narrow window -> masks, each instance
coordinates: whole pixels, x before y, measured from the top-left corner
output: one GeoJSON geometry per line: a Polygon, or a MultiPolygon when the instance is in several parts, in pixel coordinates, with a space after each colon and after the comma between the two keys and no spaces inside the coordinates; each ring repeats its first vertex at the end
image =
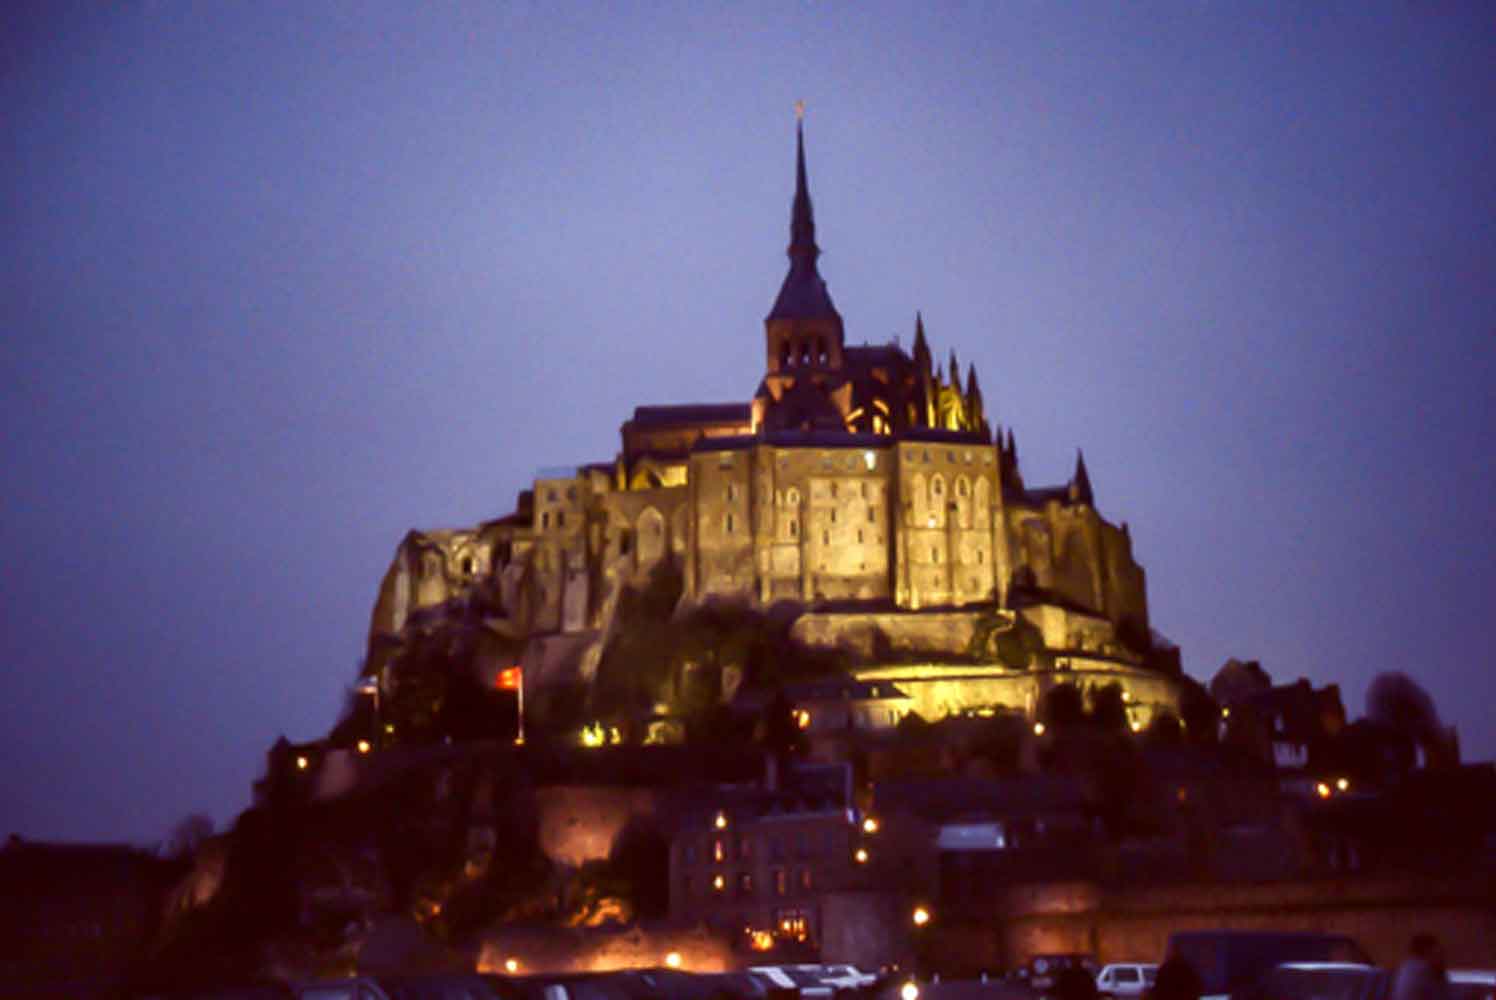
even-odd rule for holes
{"type": "Polygon", "coordinates": [[[791,537],[797,537],[798,533],[798,525],[797,520],[792,518],[788,523],[788,532],[791,537]]]}
{"type": "Polygon", "coordinates": [[[548,529],[550,525],[550,517],[549,512],[543,512],[541,518],[541,523],[542,529],[548,529]]]}
{"type": "Polygon", "coordinates": [[[734,531],[735,520],[733,514],[727,514],[725,521],[725,531],[730,534],[734,531]]]}
{"type": "Polygon", "coordinates": [[[931,551],[931,561],[937,564],[940,562],[940,556],[938,548],[932,546],[931,551]]]}
{"type": "Polygon", "coordinates": [[[565,526],[565,511],[557,512],[556,520],[558,529],[565,526]]]}
{"type": "Polygon", "coordinates": [[[829,546],[830,542],[829,531],[823,531],[822,540],[823,545],[829,546]]]}

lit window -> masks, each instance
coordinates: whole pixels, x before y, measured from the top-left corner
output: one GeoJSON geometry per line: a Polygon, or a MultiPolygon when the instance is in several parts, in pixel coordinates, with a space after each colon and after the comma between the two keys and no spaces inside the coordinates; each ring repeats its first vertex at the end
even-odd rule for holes
{"type": "Polygon", "coordinates": [[[723,862],[726,857],[726,849],[724,841],[720,838],[713,839],[713,846],[712,850],[713,856],[713,860],[717,862],[723,862]]]}
{"type": "Polygon", "coordinates": [[[812,888],[812,873],[810,868],[803,868],[799,870],[799,887],[802,892],[809,892],[812,888]]]}
{"type": "Polygon", "coordinates": [[[777,868],[773,870],[774,888],[775,896],[786,896],[788,893],[788,874],[786,870],[782,868],[777,868]]]}

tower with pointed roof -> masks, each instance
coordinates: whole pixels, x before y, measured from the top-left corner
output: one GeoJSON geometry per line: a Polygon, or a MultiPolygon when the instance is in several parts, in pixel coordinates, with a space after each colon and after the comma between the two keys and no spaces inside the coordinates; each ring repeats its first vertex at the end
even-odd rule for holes
{"type": "Polygon", "coordinates": [[[791,216],[788,271],[765,322],[767,357],[766,371],[787,381],[802,373],[836,371],[842,367],[844,342],[843,322],[831,299],[827,286],[818,269],[820,249],[817,245],[813,209],[808,188],[803,122],[797,122],[795,187],[791,216]]]}

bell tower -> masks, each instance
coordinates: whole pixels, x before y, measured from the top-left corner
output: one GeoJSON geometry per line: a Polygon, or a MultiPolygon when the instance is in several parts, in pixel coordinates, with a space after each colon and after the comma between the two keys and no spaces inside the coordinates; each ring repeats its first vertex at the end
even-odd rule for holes
{"type": "Polygon", "coordinates": [[[779,393],[803,376],[840,370],[843,364],[843,324],[816,265],[820,252],[815,240],[815,227],[808,189],[803,134],[803,104],[797,104],[796,185],[792,208],[791,239],[787,252],[791,263],[774,305],[765,321],[767,354],[766,379],[779,393]]]}

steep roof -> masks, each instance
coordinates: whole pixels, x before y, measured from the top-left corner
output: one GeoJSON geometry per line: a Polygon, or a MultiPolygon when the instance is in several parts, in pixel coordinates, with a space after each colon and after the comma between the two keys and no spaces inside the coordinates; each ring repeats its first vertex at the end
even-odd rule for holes
{"type": "Polygon", "coordinates": [[[791,241],[788,250],[790,268],[767,320],[835,318],[840,323],[840,317],[831,300],[825,283],[819,274],[816,262],[820,252],[815,240],[815,228],[806,175],[802,124],[797,124],[797,150],[796,189],[792,208],[791,241]]]}

